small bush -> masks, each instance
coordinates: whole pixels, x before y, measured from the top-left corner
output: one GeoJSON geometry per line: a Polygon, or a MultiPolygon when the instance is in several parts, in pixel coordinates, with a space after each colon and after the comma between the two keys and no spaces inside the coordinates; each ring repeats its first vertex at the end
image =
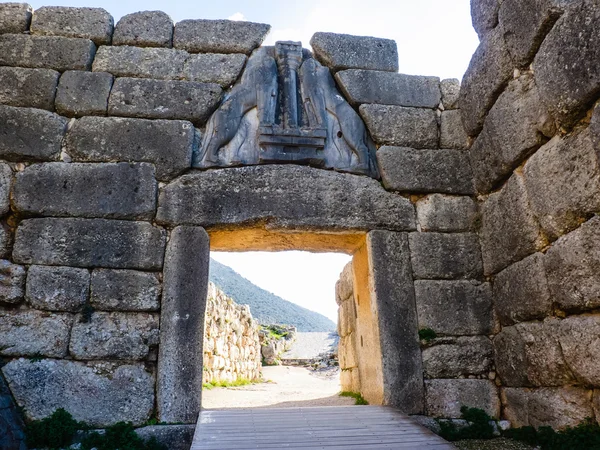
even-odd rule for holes
{"type": "Polygon", "coordinates": [[[492,439],[494,436],[494,428],[490,422],[494,420],[484,411],[480,409],[461,406],[461,418],[467,421],[469,425],[463,428],[458,428],[455,424],[450,421],[439,421],[440,429],[440,434],[443,438],[449,441],[455,441],[465,439],[492,439]]]}
{"type": "Polygon", "coordinates": [[[339,394],[342,397],[350,397],[355,399],[355,405],[368,405],[369,403],[364,399],[360,393],[357,393],[348,391],[344,391],[339,394]]]}
{"type": "Polygon", "coordinates": [[[85,424],[80,423],[74,420],[70,413],[62,408],[55,411],[51,416],[38,421],[34,421],[29,423],[26,428],[26,439],[28,447],[33,448],[41,448],[58,449],[71,445],[74,436],[77,430],[86,428],[85,424]]]}
{"type": "Polygon", "coordinates": [[[120,422],[106,429],[104,434],[94,432],[90,434],[83,439],[81,448],[84,450],[90,450],[94,448],[98,450],[166,450],[166,447],[158,443],[154,437],[146,441],[142,440],[135,432],[135,430],[131,423],[120,422]]]}
{"type": "Polygon", "coordinates": [[[436,332],[432,329],[428,328],[422,328],[424,329],[420,329],[418,333],[420,340],[425,340],[423,341],[429,342],[437,337],[437,336],[436,332]]]}
{"type": "Polygon", "coordinates": [[[596,450],[600,449],[600,425],[594,420],[590,418],[575,427],[569,427],[560,431],[556,431],[549,427],[541,427],[537,430],[532,427],[526,427],[508,430],[502,433],[507,437],[524,442],[533,446],[538,446],[543,450],[561,450],[565,449],[574,450],[596,450]]]}

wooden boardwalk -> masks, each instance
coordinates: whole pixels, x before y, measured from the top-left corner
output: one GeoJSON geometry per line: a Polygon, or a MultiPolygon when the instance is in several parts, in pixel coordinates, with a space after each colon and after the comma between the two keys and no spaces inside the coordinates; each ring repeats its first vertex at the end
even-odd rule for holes
{"type": "Polygon", "coordinates": [[[200,415],[191,450],[299,449],[308,450],[322,449],[327,450],[417,449],[446,450],[456,449],[454,446],[428,430],[412,421],[405,415],[392,408],[379,406],[337,406],[331,407],[281,408],[234,409],[226,410],[203,410],[200,415]]]}

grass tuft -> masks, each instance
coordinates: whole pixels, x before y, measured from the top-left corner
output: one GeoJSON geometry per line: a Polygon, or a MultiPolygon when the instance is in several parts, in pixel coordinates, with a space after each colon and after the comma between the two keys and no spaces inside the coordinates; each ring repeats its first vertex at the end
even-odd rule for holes
{"type": "Polygon", "coordinates": [[[368,405],[369,403],[364,399],[360,393],[352,392],[348,391],[344,391],[339,394],[339,396],[344,397],[350,397],[355,399],[355,405],[368,405]]]}

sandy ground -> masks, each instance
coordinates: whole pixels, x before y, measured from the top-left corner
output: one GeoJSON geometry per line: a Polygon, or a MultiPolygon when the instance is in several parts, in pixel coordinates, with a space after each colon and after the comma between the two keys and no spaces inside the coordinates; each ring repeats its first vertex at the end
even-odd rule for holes
{"type": "Polygon", "coordinates": [[[316,372],[303,367],[283,366],[262,367],[264,379],[268,382],[239,387],[204,389],[202,399],[203,409],[276,407],[333,406],[354,405],[354,398],[340,397],[339,368],[332,368],[322,372],[316,372]]]}
{"type": "Polygon", "coordinates": [[[312,359],[317,357],[323,353],[330,353],[337,350],[339,339],[338,333],[322,332],[299,332],[290,350],[282,355],[282,359],[312,359]]]}

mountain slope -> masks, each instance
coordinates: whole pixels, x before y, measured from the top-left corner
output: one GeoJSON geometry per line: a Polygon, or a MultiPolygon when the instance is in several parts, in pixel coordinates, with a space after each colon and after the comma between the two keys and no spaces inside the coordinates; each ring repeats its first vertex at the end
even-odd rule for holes
{"type": "Polygon", "coordinates": [[[222,264],[211,258],[209,279],[216,285],[239,304],[246,304],[250,305],[252,316],[261,323],[268,324],[285,324],[297,327],[298,331],[306,332],[321,331],[332,331],[336,329],[336,324],[326,317],[316,312],[307,309],[290,302],[255,285],[229,267],[222,264]]]}

